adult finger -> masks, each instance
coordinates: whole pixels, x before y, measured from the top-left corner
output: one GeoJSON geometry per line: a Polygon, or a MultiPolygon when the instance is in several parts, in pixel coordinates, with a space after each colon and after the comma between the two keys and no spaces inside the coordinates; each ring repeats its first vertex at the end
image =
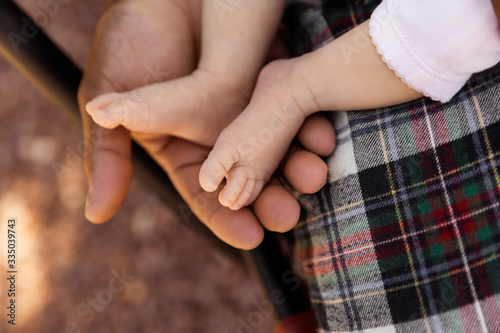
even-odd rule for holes
{"type": "Polygon", "coordinates": [[[100,92],[113,89],[102,82],[97,85],[95,79],[86,75],[83,79],[79,91],[78,97],[84,129],[85,145],[85,168],[89,184],[89,189],[86,204],[85,214],[88,220],[94,223],[102,223],[111,218],[121,206],[127,194],[132,176],[132,167],[130,159],[130,134],[125,128],[119,128],[111,130],[102,128],[93,122],[85,111],[84,107],[87,101],[100,92]]]}
{"type": "Polygon", "coordinates": [[[326,182],[328,169],[327,164],[316,154],[306,150],[295,147],[290,150],[290,151],[283,163],[282,170],[284,176],[294,189],[301,193],[308,194],[314,193],[320,190],[326,182]]]}
{"type": "Polygon", "coordinates": [[[300,215],[300,205],[290,192],[283,187],[276,179],[272,179],[263,190],[252,206],[255,213],[260,222],[266,229],[277,232],[285,232],[291,230],[298,222],[300,215]]]}
{"type": "Polygon", "coordinates": [[[315,113],[306,119],[299,132],[297,138],[304,148],[320,156],[328,156],[333,152],[336,146],[336,137],[333,125],[324,113],[315,113]]]}

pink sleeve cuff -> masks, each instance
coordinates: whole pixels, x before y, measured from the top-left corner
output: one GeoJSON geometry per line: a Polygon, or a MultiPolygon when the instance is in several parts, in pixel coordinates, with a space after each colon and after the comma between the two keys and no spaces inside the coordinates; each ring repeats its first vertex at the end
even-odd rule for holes
{"type": "Polygon", "coordinates": [[[500,32],[495,14],[490,0],[463,0],[459,2],[455,0],[383,0],[371,17],[369,30],[373,42],[385,63],[410,87],[437,101],[447,102],[461,89],[472,74],[490,68],[500,61],[500,32]]]}

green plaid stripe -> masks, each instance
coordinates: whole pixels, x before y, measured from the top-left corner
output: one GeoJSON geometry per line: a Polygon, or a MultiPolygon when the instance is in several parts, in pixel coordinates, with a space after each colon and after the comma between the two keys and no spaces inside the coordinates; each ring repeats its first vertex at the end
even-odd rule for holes
{"type": "MultiPolygon", "coordinates": [[[[309,276],[312,300],[321,329],[326,332],[358,331],[383,332],[462,332],[500,331],[500,171],[500,65],[474,76],[451,102],[443,104],[424,99],[388,108],[359,112],[335,112],[331,114],[338,135],[336,152],[328,158],[329,181],[321,191],[313,195],[297,195],[305,210],[305,219],[297,227],[298,250],[309,276]]],[[[302,39],[298,53],[314,49],[367,18],[377,1],[327,1],[321,2],[291,1],[287,11],[289,16],[304,23],[291,29],[293,39],[302,39]],[[331,13],[342,4],[344,9],[339,16],[331,13]]]]}

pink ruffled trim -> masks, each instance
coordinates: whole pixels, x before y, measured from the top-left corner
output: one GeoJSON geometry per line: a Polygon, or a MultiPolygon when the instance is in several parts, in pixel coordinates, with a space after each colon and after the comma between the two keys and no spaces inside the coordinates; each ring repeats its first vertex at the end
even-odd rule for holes
{"type": "Polygon", "coordinates": [[[434,100],[442,102],[447,102],[461,89],[470,76],[455,76],[440,72],[427,65],[423,59],[412,49],[411,44],[397,27],[390,16],[386,1],[383,1],[381,5],[377,7],[372,16],[369,26],[369,32],[371,39],[382,59],[395,74],[406,84],[411,88],[434,100]]]}

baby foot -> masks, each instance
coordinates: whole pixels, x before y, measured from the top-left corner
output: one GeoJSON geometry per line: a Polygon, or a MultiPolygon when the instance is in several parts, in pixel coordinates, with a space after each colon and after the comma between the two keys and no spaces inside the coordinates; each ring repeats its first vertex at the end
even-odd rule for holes
{"type": "Polygon", "coordinates": [[[191,75],[176,79],[143,87],[125,93],[110,93],[99,96],[86,105],[86,109],[96,123],[103,127],[112,129],[121,125],[134,132],[153,134],[169,134],[192,141],[196,143],[210,146],[214,144],[218,134],[248,103],[248,93],[244,93],[249,88],[228,84],[224,85],[211,76],[197,70],[191,75]]]}
{"type": "Polygon", "coordinates": [[[259,77],[255,91],[251,101],[247,108],[221,133],[213,149],[204,163],[200,171],[200,183],[203,189],[209,192],[215,192],[225,177],[227,181],[219,196],[220,205],[236,210],[252,203],[257,197],[283,158],[291,142],[297,133],[304,120],[309,113],[318,110],[309,102],[310,96],[305,93],[300,80],[293,80],[291,75],[293,71],[292,60],[274,62],[264,68],[259,77]]]}

